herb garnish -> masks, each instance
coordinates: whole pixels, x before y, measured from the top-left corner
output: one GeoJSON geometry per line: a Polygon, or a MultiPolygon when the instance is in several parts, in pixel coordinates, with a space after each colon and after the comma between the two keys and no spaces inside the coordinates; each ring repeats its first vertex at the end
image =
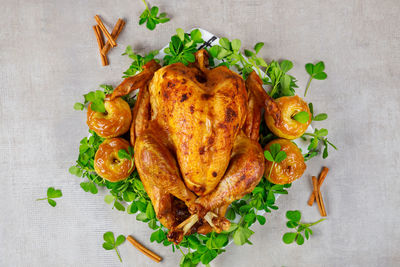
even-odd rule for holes
{"type": "Polygon", "coordinates": [[[286,73],[293,68],[293,63],[288,60],[284,60],[279,63],[276,61],[272,61],[269,65],[267,72],[271,80],[270,84],[272,88],[268,95],[274,98],[278,98],[284,96],[293,96],[295,92],[294,88],[298,87],[296,83],[297,80],[292,76],[286,73]]]}
{"type": "Polygon", "coordinates": [[[303,230],[304,231],[304,235],[308,241],[309,238],[313,233],[310,227],[317,224],[321,222],[326,219],[321,219],[313,223],[304,223],[300,222],[301,216],[301,214],[299,210],[294,210],[296,211],[287,211],[286,214],[288,221],[286,224],[288,228],[292,228],[290,229],[296,228],[296,232],[288,232],[283,235],[282,239],[284,243],[289,244],[295,242],[299,245],[302,245],[304,242],[304,238],[302,234],[303,230]]]}
{"type": "Polygon", "coordinates": [[[42,198],[36,199],[36,201],[47,200],[49,204],[53,207],[55,207],[57,203],[56,202],[56,201],[52,199],[57,198],[63,197],[62,196],[62,191],[60,189],[56,189],[53,187],[49,187],[47,190],[47,196],[46,198],[42,198]]]}
{"type": "Polygon", "coordinates": [[[201,32],[197,29],[191,31],[190,35],[184,32],[183,29],[179,28],[176,31],[177,34],[172,36],[168,47],[163,50],[166,54],[163,59],[164,65],[168,65],[174,63],[180,62],[186,65],[195,62],[195,58],[194,53],[197,52],[197,44],[205,42],[202,38],[201,32]]]}
{"type": "Polygon", "coordinates": [[[122,261],[122,260],[119,253],[117,249],[117,247],[124,243],[126,239],[125,236],[121,235],[118,236],[116,240],[113,233],[114,232],[106,232],[105,234],[104,232],[103,238],[105,242],[102,245],[104,249],[109,250],[115,250],[120,261],[121,263],[122,261]]]}
{"type": "Polygon", "coordinates": [[[327,139],[328,131],[327,129],[323,128],[319,130],[316,128],[313,133],[304,133],[302,137],[303,140],[307,140],[306,136],[311,136],[310,143],[308,147],[309,152],[308,153],[304,155],[304,159],[307,160],[317,155],[318,151],[317,149],[318,147],[319,142],[323,143],[324,147],[323,153],[323,157],[324,159],[328,157],[328,144],[336,150],[338,148],[334,145],[327,139]]]}
{"type": "Polygon", "coordinates": [[[297,121],[303,124],[308,122],[310,116],[309,116],[308,112],[304,111],[302,111],[300,112],[295,114],[292,118],[297,121]]]}
{"type": "Polygon", "coordinates": [[[140,55],[133,52],[133,50],[131,46],[127,46],[125,52],[121,55],[128,55],[133,61],[129,68],[124,72],[125,75],[121,78],[126,78],[134,75],[143,70],[143,66],[154,58],[159,52],[158,50],[150,51],[147,55],[143,56],[140,55]]]}
{"type": "Polygon", "coordinates": [[[220,45],[215,45],[211,47],[209,51],[211,56],[218,59],[224,61],[219,65],[224,65],[230,68],[234,67],[236,69],[241,73],[244,79],[255,69],[258,74],[265,84],[270,80],[265,74],[263,75],[262,68],[267,68],[268,64],[260,57],[257,56],[264,44],[263,42],[257,43],[254,47],[254,52],[245,49],[245,53],[248,58],[245,58],[240,51],[241,45],[241,41],[238,39],[234,39],[231,41],[226,38],[222,38],[218,41],[220,45]]]}
{"type": "Polygon", "coordinates": [[[150,30],[154,30],[157,24],[161,23],[165,23],[169,21],[170,19],[166,17],[166,13],[160,13],[158,17],[159,8],[157,6],[153,6],[150,10],[145,0],[142,0],[146,8],[140,16],[139,23],[140,26],[146,22],[146,27],[150,30]]]}
{"type": "Polygon", "coordinates": [[[93,194],[97,194],[98,190],[96,185],[104,186],[104,179],[97,174],[94,169],[94,160],[95,154],[98,149],[99,145],[104,141],[104,138],[100,137],[93,130],[88,130],[91,135],[90,137],[84,137],[80,142],[79,151],[79,155],[75,165],[70,167],[69,170],[70,173],[78,177],[88,178],[88,180],[80,184],[81,188],[86,192],[90,192],[93,194]]]}
{"type": "Polygon", "coordinates": [[[83,95],[84,97],[84,103],[82,103],[78,102],[74,104],[74,109],[77,110],[82,110],[87,107],[89,102],[91,102],[91,109],[95,111],[104,113],[106,110],[105,111],[104,100],[106,95],[111,93],[114,89],[109,85],[102,84],[100,87],[103,88],[103,91],[100,90],[92,91],[87,94],[83,95]]]}
{"type": "Polygon", "coordinates": [[[320,80],[324,80],[327,78],[327,74],[324,72],[325,66],[323,61],[321,61],[315,64],[315,65],[311,63],[307,63],[305,66],[305,68],[307,72],[310,76],[310,78],[307,84],[305,91],[304,96],[306,96],[308,89],[312,80],[315,79],[320,80]]]}
{"type": "Polygon", "coordinates": [[[315,121],[322,121],[327,119],[328,117],[329,116],[325,113],[321,113],[314,116],[313,105],[311,102],[308,105],[311,113],[312,115],[312,120],[315,121]]]}

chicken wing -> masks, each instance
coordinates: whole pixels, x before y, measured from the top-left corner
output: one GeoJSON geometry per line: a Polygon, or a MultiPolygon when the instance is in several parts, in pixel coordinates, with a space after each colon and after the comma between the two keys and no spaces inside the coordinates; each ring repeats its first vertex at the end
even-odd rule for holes
{"type": "Polygon", "coordinates": [[[126,78],[119,86],[115,88],[113,92],[109,97],[112,100],[118,97],[126,95],[135,90],[135,89],[142,88],[152,79],[155,72],[157,70],[162,67],[154,60],[150,61],[144,65],[142,72],[134,76],[126,78]]]}

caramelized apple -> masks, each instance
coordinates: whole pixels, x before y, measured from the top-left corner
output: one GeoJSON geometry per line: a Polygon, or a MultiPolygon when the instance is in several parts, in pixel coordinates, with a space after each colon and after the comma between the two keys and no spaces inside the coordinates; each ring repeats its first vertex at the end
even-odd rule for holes
{"type": "Polygon", "coordinates": [[[276,124],[273,116],[269,114],[265,113],[265,120],[268,127],[273,133],[279,137],[287,139],[295,139],[303,135],[306,130],[311,122],[311,114],[306,102],[296,95],[297,96],[288,96],[279,98],[275,100],[281,113],[281,117],[282,123],[276,124]],[[297,121],[293,118],[296,114],[303,111],[309,113],[309,119],[306,123],[302,123],[297,121]]]}
{"type": "Polygon", "coordinates": [[[126,133],[129,129],[131,125],[132,115],[130,108],[128,103],[119,97],[112,100],[105,100],[104,103],[106,111],[105,113],[95,111],[91,109],[91,104],[89,105],[87,113],[87,123],[90,129],[96,132],[100,136],[106,138],[110,138],[119,136],[126,133]]]}
{"type": "Polygon", "coordinates": [[[106,139],[99,147],[95,155],[94,166],[96,173],[103,178],[111,182],[117,182],[126,179],[133,172],[134,168],[133,161],[126,159],[121,159],[118,155],[118,151],[122,149],[128,151],[130,146],[129,142],[124,139],[120,138],[113,138],[111,139],[106,139]]]}
{"type": "Polygon", "coordinates": [[[273,162],[266,160],[264,176],[271,182],[275,184],[286,184],[291,183],[295,180],[301,177],[305,170],[306,166],[303,156],[299,148],[293,143],[289,140],[285,139],[275,139],[266,145],[265,150],[269,150],[270,146],[276,143],[280,145],[282,150],[286,153],[287,157],[279,163],[275,163],[271,172],[271,169],[273,162]]]}

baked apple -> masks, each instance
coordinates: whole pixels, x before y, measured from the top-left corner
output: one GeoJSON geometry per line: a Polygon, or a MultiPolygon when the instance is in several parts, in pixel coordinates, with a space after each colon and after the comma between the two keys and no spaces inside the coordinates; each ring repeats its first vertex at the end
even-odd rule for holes
{"type": "Polygon", "coordinates": [[[126,179],[133,172],[134,168],[133,161],[125,158],[121,159],[118,155],[118,151],[122,149],[128,151],[130,146],[129,142],[124,139],[120,138],[113,138],[111,139],[106,139],[99,147],[95,155],[94,166],[96,173],[103,178],[111,182],[117,182],[126,179]]]}
{"type": "Polygon", "coordinates": [[[286,139],[275,139],[267,144],[264,150],[269,150],[272,144],[278,144],[281,146],[281,150],[285,152],[287,156],[284,160],[279,163],[274,163],[270,161],[266,160],[264,176],[271,182],[275,184],[286,184],[291,183],[295,180],[301,177],[305,170],[306,166],[303,156],[300,150],[297,145],[286,139]],[[274,166],[271,172],[272,165],[274,166]]]}
{"type": "Polygon", "coordinates": [[[311,122],[311,115],[310,111],[306,102],[296,95],[297,96],[291,96],[281,97],[275,100],[275,102],[278,106],[281,116],[281,123],[276,123],[274,118],[271,114],[265,113],[265,120],[268,127],[273,133],[279,137],[287,139],[295,139],[303,135],[306,130],[311,122]],[[303,111],[309,113],[309,118],[307,122],[303,123],[296,121],[293,117],[297,114],[303,111]]]}
{"type": "Polygon", "coordinates": [[[104,104],[106,112],[98,112],[91,109],[91,103],[89,104],[87,114],[87,123],[90,129],[96,132],[100,136],[104,138],[110,138],[119,136],[126,133],[129,129],[131,125],[132,117],[131,110],[128,103],[119,97],[112,100],[105,100],[104,104]]]}

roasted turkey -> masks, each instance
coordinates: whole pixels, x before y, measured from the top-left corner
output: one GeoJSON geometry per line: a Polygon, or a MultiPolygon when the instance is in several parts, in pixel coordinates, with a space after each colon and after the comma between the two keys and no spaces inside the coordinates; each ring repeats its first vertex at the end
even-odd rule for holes
{"type": "Polygon", "coordinates": [[[223,217],[229,204],[251,192],[263,176],[265,164],[263,150],[258,142],[262,108],[273,117],[276,124],[280,123],[279,112],[275,103],[262,88],[262,82],[258,75],[253,71],[245,81],[236,73],[223,66],[210,69],[208,65],[208,54],[204,49],[196,53],[196,62],[187,66],[181,63],[177,63],[162,67],[154,61],[147,63],[140,74],[125,79],[108,98],[110,101],[139,89],[137,101],[133,110],[130,132],[130,139],[135,152],[134,156],[135,164],[145,189],[151,200],[158,219],[166,227],[170,229],[169,239],[176,243],[180,242],[184,234],[189,234],[197,231],[204,234],[214,230],[218,232],[229,228],[229,221],[223,217]]]}

